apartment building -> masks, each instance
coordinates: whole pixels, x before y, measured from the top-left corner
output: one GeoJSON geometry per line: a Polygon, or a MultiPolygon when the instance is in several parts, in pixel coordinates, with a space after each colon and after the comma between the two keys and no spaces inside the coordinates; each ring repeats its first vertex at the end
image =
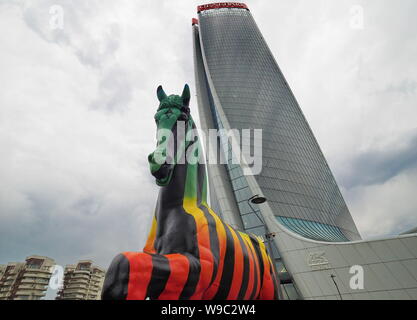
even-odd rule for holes
{"type": "Polygon", "coordinates": [[[52,273],[52,269],[55,264],[54,260],[50,258],[42,256],[33,255],[26,258],[25,262],[11,262],[6,265],[0,265],[0,300],[41,300],[45,295],[50,278],[52,273]]]}
{"type": "Polygon", "coordinates": [[[93,264],[92,260],[81,260],[75,265],[68,265],[65,267],[63,284],[57,295],[56,300],[100,300],[103,283],[104,282],[105,270],[93,264]]]}

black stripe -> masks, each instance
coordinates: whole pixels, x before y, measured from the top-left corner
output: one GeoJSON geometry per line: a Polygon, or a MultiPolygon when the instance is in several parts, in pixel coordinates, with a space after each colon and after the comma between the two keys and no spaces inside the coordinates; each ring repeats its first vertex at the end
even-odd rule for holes
{"type": "Polygon", "coordinates": [[[189,271],[187,280],[181,293],[179,299],[182,300],[188,300],[195,292],[200,276],[201,270],[201,266],[199,262],[199,259],[185,252],[184,256],[186,256],[189,262],[189,271]]]}
{"type": "Polygon", "coordinates": [[[126,300],[128,293],[128,286],[130,270],[130,265],[129,261],[123,254],[119,254],[113,259],[107,272],[106,273],[102,291],[102,300],[126,300]]]}
{"type": "Polygon", "coordinates": [[[204,185],[205,175],[205,165],[203,164],[198,163],[197,174],[197,204],[200,205],[202,201],[203,183],[204,185]]]}
{"type": "Polygon", "coordinates": [[[157,255],[153,254],[152,257],[152,265],[153,265],[151,278],[150,282],[148,286],[146,298],[147,296],[151,299],[157,299],[164,289],[171,272],[170,270],[169,261],[165,256],[161,255],[157,255]]]}
{"type": "Polygon", "coordinates": [[[231,288],[231,284],[233,279],[233,275],[235,260],[234,253],[235,255],[234,243],[234,239],[227,225],[223,223],[226,233],[226,250],[224,260],[223,270],[218,291],[217,292],[213,299],[216,300],[226,300],[227,297],[231,288]]]}
{"type": "Polygon", "coordinates": [[[249,256],[248,249],[244,241],[239,233],[240,232],[236,232],[238,238],[240,242],[240,245],[242,249],[244,261],[243,268],[243,274],[242,279],[241,286],[237,299],[240,300],[244,299],[247,290],[249,279],[250,264],[249,263],[249,256]]]}
{"type": "Polygon", "coordinates": [[[186,141],[187,134],[189,129],[189,121],[177,120],[171,130],[174,137],[174,159],[178,157],[178,151],[180,151],[180,156],[177,160],[176,164],[187,164],[186,154],[187,150],[194,142],[195,141],[186,141]],[[183,129],[185,129],[178,132],[178,121],[184,122],[183,129]],[[181,146],[181,148],[178,147],[181,146]]]}
{"type": "MultiPolygon", "coordinates": [[[[173,156],[172,154],[173,159],[176,159],[178,150],[178,146],[180,142],[177,138],[177,122],[175,122],[175,123],[171,130],[172,133],[174,138],[174,150],[170,150],[174,152],[173,156]]],[[[177,164],[178,162],[178,158],[176,163],[177,164]]]]}
{"type": "Polygon", "coordinates": [[[188,252],[199,258],[196,223],[194,217],[186,213],[183,207],[183,201],[187,169],[187,165],[176,165],[173,174],[173,179],[170,185],[161,188],[159,193],[156,216],[158,224],[155,245],[156,252],[159,254],[167,254],[188,252]]]}

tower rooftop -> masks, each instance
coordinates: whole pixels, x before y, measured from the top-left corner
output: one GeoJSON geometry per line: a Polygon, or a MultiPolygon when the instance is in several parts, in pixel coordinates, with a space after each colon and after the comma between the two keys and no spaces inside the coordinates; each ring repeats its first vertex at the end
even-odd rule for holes
{"type": "Polygon", "coordinates": [[[218,3],[212,3],[203,5],[199,5],[197,8],[197,13],[199,13],[206,10],[216,9],[227,8],[237,8],[249,10],[246,4],[237,2],[222,2],[218,3]]]}

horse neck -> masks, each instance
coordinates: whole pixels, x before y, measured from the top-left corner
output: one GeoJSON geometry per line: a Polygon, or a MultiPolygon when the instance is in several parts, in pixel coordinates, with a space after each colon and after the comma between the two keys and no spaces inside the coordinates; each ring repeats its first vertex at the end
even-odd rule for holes
{"type": "MultiPolygon", "coordinates": [[[[190,207],[194,207],[202,205],[207,205],[207,182],[206,169],[202,152],[199,153],[200,161],[194,164],[191,164],[185,161],[175,166],[170,183],[166,186],[161,187],[159,193],[154,217],[151,229],[146,244],[144,248],[144,252],[159,253],[167,250],[167,252],[186,251],[192,251],[196,243],[191,243],[184,247],[182,243],[176,247],[177,243],[166,243],[163,236],[166,231],[176,225],[182,225],[177,228],[183,228],[187,225],[182,223],[188,214],[190,207]]],[[[194,147],[200,147],[199,139],[194,139],[194,147]]]]}
{"type": "MultiPolygon", "coordinates": [[[[170,209],[176,206],[193,205],[207,204],[207,180],[206,169],[202,152],[200,152],[198,162],[194,164],[189,163],[188,161],[184,161],[180,164],[176,164],[170,183],[166,186],[160,188],[157,206],[157,214],[164,214],[165,209],[170,209]]],[[[201,150],[200,140],[197,138],[192,147],[201,150]]]]}

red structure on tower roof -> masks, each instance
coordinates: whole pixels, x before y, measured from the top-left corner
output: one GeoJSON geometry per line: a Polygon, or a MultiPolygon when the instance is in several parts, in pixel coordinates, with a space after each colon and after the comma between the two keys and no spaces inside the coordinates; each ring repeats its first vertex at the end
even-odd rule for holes
{"type": "Polygon", "coordinates": [[[223,2],[221,3],[213,3],[209,4],[201,5],[197,7],[197,13],[199,13],[202,11],[213,9],[228,8],[239,8],[249,10],[246,4],[242,3],[234,2],[223,2]]]}

